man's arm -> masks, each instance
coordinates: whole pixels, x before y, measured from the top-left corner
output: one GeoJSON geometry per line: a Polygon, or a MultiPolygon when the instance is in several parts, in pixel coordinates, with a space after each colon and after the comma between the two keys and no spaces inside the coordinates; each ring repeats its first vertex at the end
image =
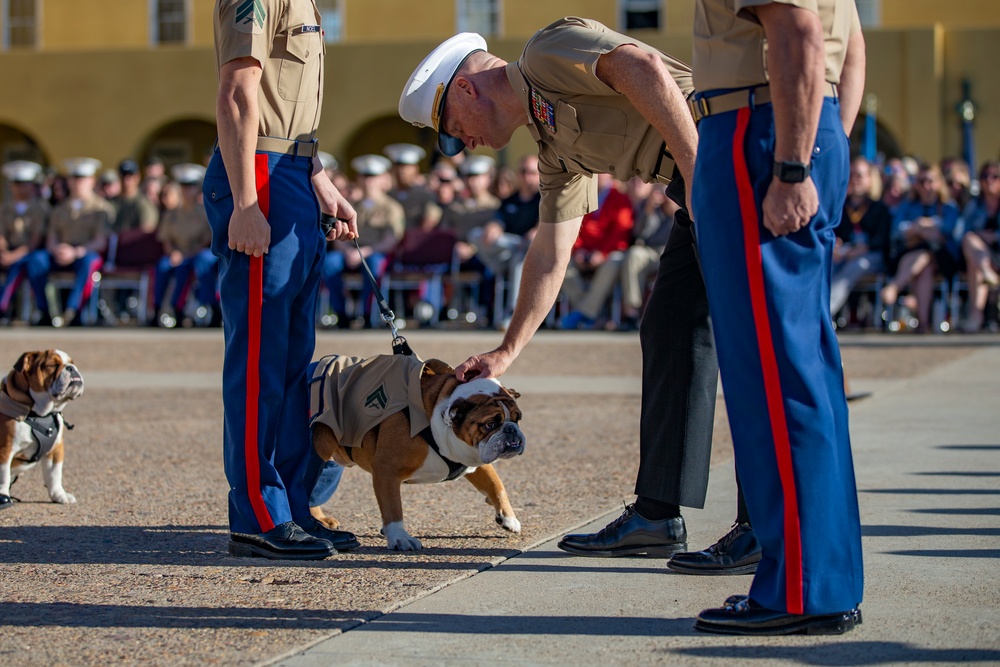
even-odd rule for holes
{"type": "Polygon", "coordinates": [[[267,253],[270,241],[270,227],[258,204],[254,159],[259,122],[258,91],[262,74],[261,66],[255,58],[243,57],[228,62],[221,67],[217,104],[217,115],[219,146],[226,168],[233,196],[234,210],[228,228],[230,249],[257,257],[267,253]]]}
{"type": "Polygon", "coordinates": [[[841,117],[845,132],[850,137],[861,103],[864,89],[866,72],[866,50],[863,35],[860,31],[852,34],[848,41],[846,56],[841,75],[838,91],[840,101],[841,117]]]}
{"type": "MultiPolygon", "coordinates": [[[[767,62],[775,125],[775,160],[810,164],[823,102],[825,78],[825,53],[823,28],[818,15],[806,9],[776,2],[754,9],[767,35],[767,62]]],[[[819,205],[815,182],[810,177],[800,183],[783,183],[775,177],[771,182],[762,205],[765,226],[775,235],[783,235],[797,231],[808,223],[818,210],[819,205]]]]}
{"type": "Polygon", "coordinates": [[[478,377],[497,377],[503,374],[525,346],[542,323],[558,297],[572,251],[572,247],[581,227],[582,216],[565,222],[540,224],[527,252],[523,266],[521,283],[524,287],[519,294],[512,319],[500,346],[491,352],[471,357],[456,368],[456,376],[462,381],[478,377]]]}
{"type": "Polygon", "coordinates": [[[597,78],[627,98],[632,104],[663,137],[686,183],[693,183],[694,166],[697,149],[697,131],[684,96],[660,57],[627,43],[599,57],[596,67],[597,78]]]}

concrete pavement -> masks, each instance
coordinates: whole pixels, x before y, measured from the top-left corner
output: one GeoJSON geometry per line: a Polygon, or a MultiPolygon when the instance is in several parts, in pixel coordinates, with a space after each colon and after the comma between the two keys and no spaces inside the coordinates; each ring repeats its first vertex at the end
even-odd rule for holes
{"type": "MultiPolygon", "coordinates": [[[[875,389],[873,396],[851,405],[851,424],[862,515],[867,582],[863,626],[840,637],[738,638],[697,634],[692,629],[693,616],[702,608],[719,605],[727,595],[747,591],[750,577],[690,577],[669,572],[660,560],[574,558],[556,549],[557,535],[496,566],[453,584],[351,630],[266,662],[287,667],[318,667],[322,665],[467,665],[670,664],[703,665],[740,664],[896,665],[1000,664],[1000,503],[1000,346],[978,348],[967,356],[910,379],[852,383],[853,390],[875,389]]],[[[706,509],[685,511],[691,548],[704,548],[728,530],[734,514],[735,487],[731,463],[714,469],[706,509]]],[[[617,514],[594,517],[583,530],[598,529],[617,514]]]]}

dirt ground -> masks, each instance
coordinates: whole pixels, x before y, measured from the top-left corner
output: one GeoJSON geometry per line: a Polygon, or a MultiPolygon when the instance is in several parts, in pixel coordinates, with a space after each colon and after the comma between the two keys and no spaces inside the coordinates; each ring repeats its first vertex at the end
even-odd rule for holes
{"type": "MultiPolygon", "coordinates": [[[[11,492],[23,502],[0,513],[0,665],[248,665],[271,659],[374,617],[459,578],[470,575],[631,500],[638,457],[639,396],[633,391],[600,392],[600,376],[638,378],[642,364],[636,335],[539,335],[508,373],[522,378],[581,376],[587,391],[544,393],[519,388],[528,445],[524,456],[497,465],[524,530],[518,537],[499,530],[481,496],[466,482],[405,487],[403,497],[408,529],[425,544],[420,554],[388,553],[368,475],[349,469],[337,494],[325,509],[358,535],[363,547],[326,561],[290,564],[232,558],[227,554],[226,484],[221,457],[222,404],[220,390],[165,381],[175,374],[221,375],[223,344],[218,332],[89,330],[53,332],[17,329],[0,332],[0,364],[7,368],[23,350],[57,347],[72,354],[85,376],[101,377],[64,414],[77,427],[68,434],[64,486],[79,499],[76,505],[49,504],[38,468],[23,475],[11,492]],[[127,388],[113,387],[116,378],[128,378],[127,388]]],[[[913,377],[968,352],[963,347],[844,346],[845,367],[853,379],[913,377]]],[[[417,353],[455,364],[498,343],[500,335],[419,333],[408,336],[417,353]]],[[[333,352],[364,356],[388,351],[388,333],[320,334],[316,356],[333,352]]],[[[731,444],[721,401],[717,416],[713,465],[731,460],[731,444]]]]}

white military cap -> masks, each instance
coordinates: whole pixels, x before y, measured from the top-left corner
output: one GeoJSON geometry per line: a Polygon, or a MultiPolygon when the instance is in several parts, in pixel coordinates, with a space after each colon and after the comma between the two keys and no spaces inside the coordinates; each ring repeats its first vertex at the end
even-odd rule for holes
{"type": "Polygon", "coordinates": [[[384,174],[391,168],[391,162],[384,156],[372,154],[366,154],[354,158],[351,162],[351,166],[359,175],[368,176],[376,176],[384,174]]]}
{"type": "Polygon", "coordinates": [[[67,175],[74,177],[92,177],[96,175],[101,166],[101,161],[91,158],[72,158],[66,160],[64,163],[67,175]]]}
{"type": "Polygon", "coordinates": [[[418,164],[426,155],[426,151],[419,146],[413,144],[401,143],[396,143],[384,147],[383,152],[394,164],[411,165],[418,164]]]}
{"type": "Polygon", "coordinates": [[[5,177],[12,182],[34,182],[43,171],[43,167],[35,162],[20,160],[4,164],[2,170],[5,177]]]}
{"type": "Polygon", "coordinates": [[[319,151],[317,155],[324,170],[335,170],[339,168],[339,163],[333,155],[327,152],[319,151]]]}
{"type": "Polygon", "coordinates": [[[399,114],[405,120],[419,127],[431,127],[439,132],[438,147],[443,154],[450,157],[456,155],[466,147],[463,141],[444,132],[440,126],[447,91],[455,74],[469,55],[475,52],[488,50],[485,39],[477,33],[460,33],[447,40],[430,53],[413,72],[404,88],[399,101],[399,114]]]}
{"type": "Polygon", "coordinates": [[[185,185],[197,185],[202,183],[206,170],[204,166],[193,163],[183,163],[171,167],[171,176],[178,184],[185,185]]]}
{"type": "Polygon", "coordinates": [[[493,158],[482,155],[470,155],[460,164],[459,169],[464,176],[488,174],[493,169],[495,162],[493,158]]]}

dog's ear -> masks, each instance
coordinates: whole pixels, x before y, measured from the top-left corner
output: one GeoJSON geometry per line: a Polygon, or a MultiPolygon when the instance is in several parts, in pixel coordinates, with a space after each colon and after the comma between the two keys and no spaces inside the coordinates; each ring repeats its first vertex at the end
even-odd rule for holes
{"type": "Polygon", "coordinates": [[[446,375],[454,373],[454,369],[446,363],[437,359],[430,359],[425,364],[423,372],[424,375],[446,375]]]}
{"type": "Polygon", "coordinates": [[[22,354],[14,365],[13,369],[19,373],[25,372],[34,362],[38,355],[38,352],[27,352],[22,354]]]}
{"type": "Polygon", "coordinates": [[[462,425],[475,404],[464,399],[456,399],[451,405],[449,409],[449,415],[452,427],[457,427],[462,425]]]}
{"type": "Polygon", "coordinates": [[[521,394],[517,391],[515,389],[504,387],[504,390],[509,394],[511,398],[516,399],[520,398],[521,394]]]}

